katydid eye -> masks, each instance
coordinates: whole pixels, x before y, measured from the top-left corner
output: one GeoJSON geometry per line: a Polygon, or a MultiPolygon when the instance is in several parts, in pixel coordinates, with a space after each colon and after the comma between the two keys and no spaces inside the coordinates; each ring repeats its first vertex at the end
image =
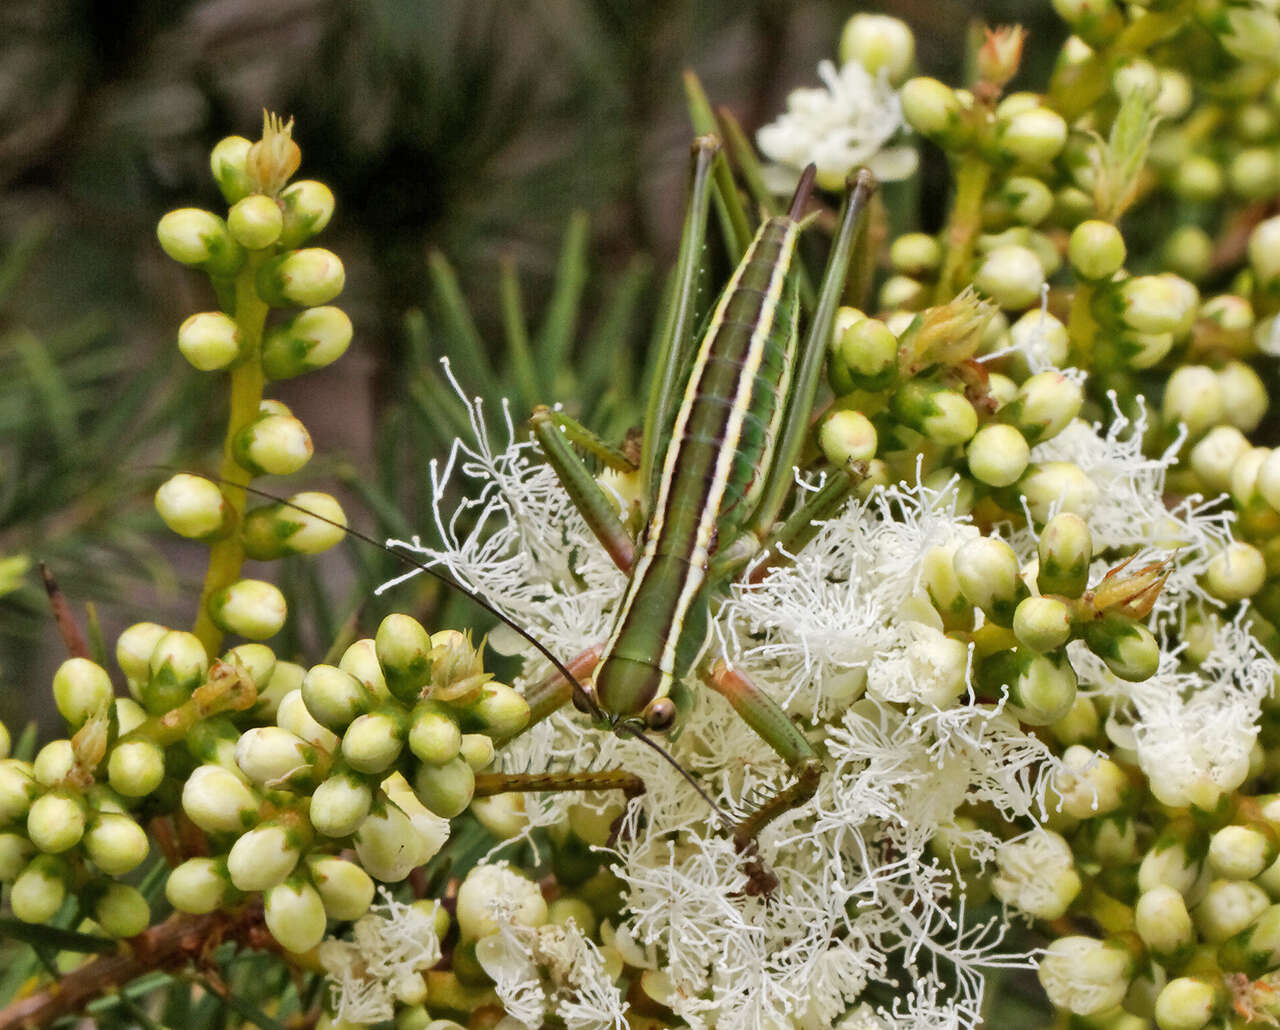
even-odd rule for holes
{"type": "Polygon", "coordinates": [[[663,697],[654,700],[647,705],[644,711],[645,724],[652,731],[659,732],[669,729],[674,723],[676,716],[676,706],[670,698],[663,697]]]}

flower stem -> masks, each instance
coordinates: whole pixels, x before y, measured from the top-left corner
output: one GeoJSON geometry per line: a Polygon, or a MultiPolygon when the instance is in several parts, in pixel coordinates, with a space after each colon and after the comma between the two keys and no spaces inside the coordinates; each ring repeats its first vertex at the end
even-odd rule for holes
{"type": "Polygon", "coordinates": [[[935,297],[935,304],[946,303],[958,294],[967,280],[974,244],[981,226],[982,203],[991,171],[990,165],[977,154],[969,151],[961,160],[956,172],[956,195],[945,234],[946,254],[935,297]]]}
{"type": "Polygon", "coordinates": [[[253,478],[234,457],[233,442],[237,434],[257,416],[265,382],[260,356],[263,331],[269,307],[257,294],[255,283],[257,270],[266,257],[265,252],[251,254],[235,280],[233,316],[237,324],[243,356],[240,364],[232,370],[228,423],[218,475],[224,498],[234,514],[235,530],[213,543],[193,630],[210,656],[216,655],[221,646],[222,632],[209,616],[208,603],[216,592],[236,581],[246,556],[238,527],[246,505],[246,492],[236,484],[253,478]]]}

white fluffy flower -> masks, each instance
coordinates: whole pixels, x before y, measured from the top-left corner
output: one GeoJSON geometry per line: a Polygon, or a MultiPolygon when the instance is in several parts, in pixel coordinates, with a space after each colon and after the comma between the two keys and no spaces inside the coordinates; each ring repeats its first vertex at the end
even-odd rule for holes
{"type": "Polygon", "coordinates": [[[1050,944],[1041,960],[1038,972],[1041,983],[1052,1002],[1057,1006],[1079,1015],[1093,1015],[1115,1007],[1123,1000],[1133,974],[1133,958],[1122,946],[1084,936],[1068,936],[1057,939],[1050,944]]]}
{"type": "Polygon", "coordinates": [[[907,178],[916,170],[917,158],[914,148],[886,146],[903,124],[900,100],[884,74],[873,76],[857,61],[847,61],[838,70],[830,60],[823,60],[817,70],[826,88],[801,88],[789,93],[786,112],[758,131],[757,141],[763,154],[783,168],[776,170],[771,184],[783,193],[795,185],[796,174],[811,162],[817,165],[818,184],[826,189],[840,190],[848,173],[864,165],[883,181],[907,178]]]}
{"type": "Polygon", "coordinates": [[[1051,831],[1037,829],[1023,837],[1000,844],[996,857],[998,871],[992,881],[993,891],[1002,901],[1036,918],[1055,919],[1063,915],[1081,889],[1081,881],[1075,869],[1073,854],[1065,839],[1051,831]]]}

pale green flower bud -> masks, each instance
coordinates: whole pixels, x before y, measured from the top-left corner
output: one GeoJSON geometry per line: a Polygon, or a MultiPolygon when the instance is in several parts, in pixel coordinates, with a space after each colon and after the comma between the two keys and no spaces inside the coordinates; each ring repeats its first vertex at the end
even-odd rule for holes
{"type": "Polygon", "coordinates": [[[992,424],[980,428],[967,447],[966,456],[970,472],[977,480],[991,486],[1007,486],[1017,481],[1025,471],[1030,459],[1030,449],[1025,439],[1017,429],[1008,425],[992,424]]]}
{"type": "Polygon", "coordinates": [[[271,246],[279,240],[284,224],[283,212],[277,202],[264,194],[252,194],[236,202],[229,211],[227,222],[230,233],[241,246],[251,250],[261,250],[271,246]]]}
{"type": "Polygon", "coordinates": [[[345,283],[345,271],[341,261],[335,254],[323,248],[304,248],[281,255],[268,261],[259,269],[256,279],[257,292],[262,299],[273,306],[311,307],[328,304],[340,293],[345,283]]]}
{"type": "Polygon", "coordinates": [[[899,309],[916,310],[925,305],[927,294],[924,284],[918,280],[905,275],[894,275],[884,281],[878,294],[878,304],[881,309],[899,309]]]}
{"type": "Polygon", "coordinates": [[[422,626],[409,615],[393,614],[386,617],[379,626],[375,639],[377,657],[383,668],[388,689],[394,697],[403,701],[416,701],[419,691],[430,682],[432,665],[432,644],[430,636],[422,626]]]}
{"type": "Polygon", "coordinates": [[[902,87],[899,95],[902,105],[903,116],[909,125],[919,133],[940,143],[958,143],[968,135],[961,102],[955,91],[935,78],[917,77],[909,80],[902,87]]]}
{"type": "Polygon", "coordinates": [[[1019,481],[1017,487],[1025,498],[1032,518],[1038,522],[1047,520],[1056,504],[1058,511],[1086,516],[1092,511],[1098,497],[1098,488],[1074,462],[1047,462],[1040,464],[1033,464],[1019,481]]]}
{"type": "Polygon", "coordinates": [[[1073,667],[1065,655],[1051,656],[1014,650],[1006,662],[986,662],[981,671],[981,678],[988,684],[998,680],[1007,685],[1010,703],[1017,717],[1028,725],[1048,725],[1061,719],[1072,708],[1077,696],[1077,679],[1073,667]],[[1000,670],[1003,665],[1003,669],[993,676],[991,668],[1000,670]]]}
{"type": "Polygon", "coordinates": [[[1183,895],[1171,886],[1159,885],[1145,892],[1139,897],[1134,912],[1135,929],[1147,947],[1158,956],[1167,957],[1179,955],[1194,943],[1194,931],[1183,895]]]}
{"type": "Polygon", "coordinates": [[[69,739],[64,738],[52,741],[43,746],[36,755],[31,767],[35,780],[44,787],[51,788],[61,785],[72,772],[76,764],[76,758],[73,746],[69,739]]]}
{"type": "Polygon", "coordinates": [[[1041,180],[1026,176],[1012,176],[1002,184],[996,196],[1008,209],[1008,215],[1020,225],[1035,226],[1044,221],[1052,211],[1054,203],[1053,193],[1041,180]]]}
{"type": "Polygon", "coordinates": [[[501,897],[508,902],[513,910],[512,922],[519,926],[538,927],[547,922],[547,905],[537,884],[506,865],[475,865],[465,877],[457,895],[456,917],[463,940],[474,940],[498,932],[499,927],[490,908],[492,899],[501,897]]]}
{"type": "Polygon", "coordinates": [[[1183,116],[1190,108],[1192,100],[1192,88],[1189,78],[1182,72],[1176,69],[1164,67],[1159,69],[1159,91],[1155,100],[1155,113],[1165,120],[1175,120],[1183,116]]]}
{"type": "Polygon", "coordinates": [[[1045,371],[1032,376],[1021,385],[1013,402],[1000,410],[1001,417],[1017,426],[1028,443],[1033,445],[1050,439],[1062,431],[1078,414],[1083,402],[1083,391],[1076,382],[1056,371],[1045,371]]]}
{"type": "Polygon", "coordinates": [[[308,712],[321,725],[335,732],[341,732],[358,716],[370,711],[377,701],[369,689],[354,676],[336,667],[322,664],[311,667],[304,676],[301,687],[302,697],[308,712]]]}
{"type": "Polygon", "coordinates": [[[874,457],[878,443],[876,431],[869,419],[859,412],[846,409],[835,412],[823,422],[819,430],[819,444],[827,460],[838,467],[851,463],[867,461],[874,457]]]}
{"type": "Polygon", "coordinates": [[[269,330],[263,340],[261,357],[264,370],[269,377],[276,380],[289,378],[327,366],[338,359],[347,350],[353,335],[353,328],[349,318],[341,309],[333,306],[310,307],[269,330]]]}
{"type": "Polygon", "coordinates": [[[179,911],[194,914],[206,914],[220,908],[232,892],[224,860],[200,857],[187,860],[171,871],[166,882],[165,892],[167,900],[179,911]]]}
{"type": "MultiPolygon", "coordinates": [[[[1280,903],[1268,907],[1254,920],[1233,938],[1224,942],[1218,953],[1218,960],[1223,969],[1243,971],[1255,977],[1274,969],[1280,964],[1280,903]]],[[[1238,884],[1242,887],[1253,887],[1253,884],[1238,884]]]]}
{"type": "Polygon", "coordinates": [[[522,834],[530,825],[522,794],[509,793],[485,797],[474,798],[469,811],[498,840],[510,840],[522,834]]]}
{"type": "Polygon", "coordinates": [[[214,146],[210,155],[210,166],[212,174],[227,202],[233,204],[254,190],[246,170],[247,157],[252,144],[247,138],[233,135],[223,139],[214,146]]]}
{"type": "Polygon", "coordinates": [[[296,247],[311,237],[320,233],[329,223],[335,207],[335,199],[329,188],[322,183],[312,180],[300,180],[289,185],[279,196],[284,208],[284,229],[280,242],[283,247],[289,248],[296,247]]]}
{"type": "Polygon", "coordinates": [[[151,714],[161,714],[186,701],[195,688],[203,684],[207,676],[209,664],[208,657],[199,639],[192,633],[171,630],[166,632],[158,639],[149,659],[149,677],[142,690],[141,701],[151,714]]]}
{"type": "Polygon", "coordinates": [[[276,634],[283,626],[287,616],[287,605],[283,593],[272,584],[262,580],[242,579],[212,594],[208,602],[208,611],[215,624],[225,631],[254,640],[266,639],[276,634]]]}
{"type": "Polygon", "coordinates": [[[1050,1000],[1057,1007],[1084,1016],[1097,1014],[1116,1007],[1123,1000],[1135,971],[1134,957],[1122,943],[1095,939],[1083,936],[1064,936],[1051,942],[1040,962],[1038,977],[1050,1000]]]}
{"type": "Polygon", "coordinates": [[[13,883],[8,898],[13,915],[21,921],[29,923],[48,923],[61,907],[65,898],[70,871],[64,860],[52,855],[38,855],[26,867],[13,883]]]}
{"type": "Polygon", "coordinates": [[[267,927],[280,945],[287,951],[297,953],[306,952],[320,944],[324,937],[326,922],[325,907],[318,892],[311,884],[298,877],[270,888],[265,895],[264,917],[267,927]]]}
{"type": "Polygon", "coordinates": [[[1220,944],[1246,928],[1268,909],[1270,901],[1263,889],[1252,883],[1232,880],[1214,880],[1208,887],[1203,897],[1191,914],[1200,937],[1208,943],[1220,944]]]}
{"type": "Polygon", "coordinates": [[[1118,14],[1114,0],[1053,0],[1052,6],[1057,14],[1076,32],[1088,39],[1092,38],[1106,26],[1118,23],[1118,14]]]}
{"type": "Polygon", "coordinates": [[[1129,330],[1116,337],[1114,341],[1117,352],[1130,368],[1139,370],[1153,367],[1161,362],[1171,351],[1174,343],[1174,335],[1170,333],[1141,333],[1129,330]]]}
{"type": "Polygon", "coordinates": [[[227,869],[232,884],[241,891],[264,891],[284,881],[293,870],[300,858],[299,848],[289,832],[278,823],[264,823],[248,831],[236,840],[227,857],[227,869]]]}
{"type": "Polygon", "coordinates": [[[376,654],[376,642],[371,638],[362,638],[349,646],[339,661],[339,668],[358,679],[380,702],[389,699],[390,695],[387,689],[384,675],[376,654]]]}
{"type": "Polygon", "coordinates": [[[563,896],[551,902],[548,907],[548,923],[560,926],[567,926],[571,921],[585,934],[591,937],[595,932],[598,921],[591,907],[581,899],[563,896]]]}
{"type": "Polygon", "coordinates": [[[892,267],[899,273],[919,278],[937,270],[941,266],[942,256],[941,246],[934,237],[924,233],[907,233],[897,237],[890,246],[889,257],[892,267]]]}
{"type": "Polygon", "coordinates": [[[165,771],[164,752],[158,745],[146,740],[130,740],[118,744],[111,750],[108,760],[108,781],[112,789],[126,797],[143,797],[157,789],[163,780],[165,771]]]}
{"type": "Polygon", "coordinates": [[[225,663],[240,669],[253,681],[261,696],[271,681],[276,668],[276,656],[270,647],[263,644],[252,643],[239,645],[228,650],[221,660],[225,663]]]}
{"type": "Polygon", "coordinates": [[[1203,979],[1196,977],[1177,977],[1167,982],[1155,1000],[1154,1015],[1159,1030],[1200,1030],[1208,1024],[1219,1007],[1219,990],[1203,979]]]}
{"type": "Polygon", "coordinates": [[[314,446],[305,425],[291,414],[280,414],[269,410],[263,412],[254,420],[237,433],[233,441],[233,450],[237,462],[247,470],[256,474],[288,475],[299,470],[308,462],[314,451],[314,446]]]}
{"type": "Polygon", "coordinates": [[[1194,286],[1180,277],[1171,274],[1132,277],[1121,284],[1117,293],[1120,315],[1127,326],[1139,332],[1148,333],[1172,332],[1176,335],[1186,332],[1194,320],[1199,298],[1194,286]]]}
{"type": "Polygon", "coordinates": [[[973,605],[964,595],[955,573],[954,556],[959,546],[959,542],[943,547],[933,546],[926,552],[921,565],[922,584],[939,614],[946,629],[971,629],[973,624],[973,605]]]}
{"type": "Polygon", "coordinates": [[[423,764],[415,772],[414,791],[418,798],[429,810],[442,818],[450,819],[460,814],[470,803],[474,793],[475,775],[470,765],[461,756],[438,766],[423,764]]]}
{"type": "Polygon", "coordinates": [[[1229,492],[1239,508],[1245,509],[1254,503],[1258,493],[1260,473],[1262,468],[1272,452],[1268,447],[1252,447],[1238,456],[1230,468],[1229,492]]]}
{"type": "Polygon", "coordinates": [[[943,465],[925,477],[924,486],[936,494],[935,505],[953,510],[957,515],[964,516],[972,512],[976,499],[974,480],[959,474],[955,468],[943,465]]]}
{"type": "Polygon", "coordinates": [[[841,62],[856,61],[873,75],[883,70],[892,84],[896,85],[902,82],[910,71],[914,58],[914,37],[908,25],[899,19],[880,14],[860,13],[849,18],[842,31],[838,51],[841,62]]]}
{"type": "MultiPolygon", "coordinates": [[[[1069,339],[1065,325],[1052,314],[1034,309],[1023,314],[1009,329],[1011,344],[1021,350],[1037,355],[1041,360],[1058,367],[1065,366],[1069,353],[1069,339]]],[[[1016,395],[1017,385],[1013,383],[1013,389],[1002,398],[1002,403],[1006,403],[1016,395]]],[[[991,385],[989,381],[987,391],[991,393],[991,385]]]]}
{"type": "Polygon", "coordinates": [[[54,700],[59,712],[72,729],[78,729],[91,716],[105,709],[113,696],[113,688],[108,674],[102,667],[88,659],[79,657],[65,660],[54,674],[52,685],[54,700]]]}
{"type": "Polygon", "coordinates": [[[350,773],[340,772],[331,775],[317,786],[312,796],[309,817],[314,829],[326,836],[337,838],[346,837],[356,832],[369,814],[373,799],[373,791],[366,781],[350,773]]]}
{"type": "Polygon", "coordinates": [[[508,685],[491,681],[484,684],[479,698],[461,713],[464,720],[464,728],[478,730],[498,739],[503,739],[513,736],[525,728],[530,717],[530,708],[525,698],[508,685]]]}
{"type": "Polygon", "coordinates": [[[1160,255],[1165,265],[1170,271],[1191,282],[1198,282],[1207,276],[1212,266],[1214,243],[1211,237],[1199,226],[1187,225],[1174,230],[1166,239],[1160,250],[1160,255]]]}
{"type": "Polygon", "coordinates": [[[228,368],[241,358],[241,344],[238,327],[235,321],[221,312],[201,312],[188,317],[179,327],[177,341],[179,350],[192,366],[201,371],[215,371],[228,368]]]}
{"type": "MultiPolygon", "coordinates": [[[[1264,451],[1253,479],[1253,488],[1272,509],[1280,511],[1280,451],[1268,451],[1264,451]]],[[[1236,456],[1235,461],[1248,450],[1247,440],[1245,445],[1236,456]]]]}
{"type": "Polygon", "coordinates": [[[1268,410],[1269,400],[1267,390],[1260,377],[1252,368],[1240,361],[1231,361],[1218,371],[1217,375],[1223,398],[1223,416],[1228,423],[1247,433],[1252,432],[1262,420],[1268,410]]]}
{"type": "Polygon", "coordinates": [[[996,854],[997,871],[992,879],[992,891],[1004,902],[1036,918],[1052,920],[1064,915],[1081,890],[1081,880],[1075,868],[1071,848],[1059,834],[1046,830],[1036,830],[1026,836],[999,844],[996,854]]]}
{"type": "Polygon", "coordinates": [[[973,436],[978,426],[977,415],[969,401],[961,394],[937,383],[910,379],[897,390],[890,401],[890,410],[904,424],[924,435],[934,442],[944,446],[963,444],[973,436]]]}
{"type": "Polygon", "coordinates": [[[322,492],[301,492],[290,497],[287,503],[268,504],[248,512],[241,525],[241,534],[247,555],[256,560],[270,560],[293,554],[317,554],[337,544],[345,536],[346,516],[338,501],[330,495],[322,492]]]}
{"type": "Polygon", "coordinates": [[[833,383],[839,393],[847,393],[854,389],[878,390],[889,386],[896,377],[899,347],[898,339],[882,321],[864,317],[851,323],[833,338],[830,360],[833,383]]]}
{"type": "Polygon", "coordinates": [[[177,534],[191,539],[209,540],[224,536],[233,523],[234,515],[226,503],[220,488],[210,480],[193,474],[179,473],[160,486],[155,494],[155,507],[167,526],[177,534]]]}
{"type": "Polygon", "coordinates": [[[1233,156],[1227,170],[1227,177],[1233,192],[1244,199],[1253,201],[1270,199],[1280,187],[1280,164],[1272,150],[1265,147],[1250,147],[1240,151],[1233,156]]]}
{"type": "Polygon", "coordinates": [[[456,721],[446,707],[436,702],[423,701],[414,709],[408,739],[409,748],[421,761],[435,765],[445,764],[458,756],[461,745],[462,733],[456,721]]]}
{"type": "Polygon", "coordinates": [[[1126,681],[1143,682],[1156,672],[1159,662],[1159,644],[1146,627],[1119,613],[1112,612],[1084,624],[1081,633],[1090,650],[1104,661],[1113,674],[1126,681]]]}
{"type": "Polygon", "coordinates": [[[309,774],[316,757],[315,748],[294,734],[281,727],[253,727],[242,734],[236,745],[235,755],[237,764],[251,782],[259,786],[273,787],[296,776],[309,774]]]}
{"type": "Polygon", "coordinates": [[[1136,863],[1139,855],[1137,825],[1132,816],[1124,812],[1089,820],[1084,825],[1083,830],[1094,860],[1107,867],[1131,867],[1136,863]]]}
{"type": "Polygon", "coordinates": [[[1049,728],[1055,739],[1064,746],[1091,741],[1097,738],[1100,721],[1097,709],[1090,698],[1078,695],[1070,710],[1060,719],[1051,724],[1049,728]]]}
{"type": "MultiPolygon", "coordinates": [[[[1229,488],[1231,470],[1236,460],[1250,449],[1250,444],[1240,430],[1231,425],[1219,425],[1210,430],[1192,448],[1189,455],[1189,465],[1209,494],[1224,492],[1229,488]]],[[[1275,479],[1276,497],[1280,501],[1280,463],[1277,463],[1275,479]]],[[[1261,468],[1258,479],[1259,490],[1262,485],[1261,468]]]]}
{"type": "Polygon", "coordinates": [[[146,899],[137,888],[123,883],[110,883],[96,899],[93,911],[95,920],[108,935],[118,938],[134,937],[147,929],[151,921],[151,911],[146,899]]]}
{"type": "Polygon", "coordinates": [[[240,833],[252,826],[256,819],[259,807],[259,800],[241,778],[230,770],[216,765],[201,765],[192,772],[183,787],[182,798],[182,809],[195,825],[207,832],[222,833],[240,833]]]}
{"type": "Polygon", "coordinates": [[[328,917],[336,920],[349,921],[359,919],[367,912],[374,898],[375,886],[368,873],[355,863],[333,856],[311,856],[305,861],[312,882],[319,894],[328,917]]]}
{"type": "Polygon", "coordinates": [[[1221,166],[1211,158],[1202,154],[1191,154],[1175,167],[1170,185],[1174,193],[1182,199],[1192,203],[1208,203],[1214,201],[1222,194],[1224,186],[1224,175],[1221,166]]]}
{"type": "Polygon", "coordinates": [[[1025,247],[1014,245],[998,246],[988,252],[974,276],[974,285],[1003,308],[1010,309],[1026,308],[1038,302],[1040,290],[1044,283],[1044,270],[1034,252],[1025,247]]]}
{"type": "Polygon", "coordinates": [[[462,735],[460,750],[461,756],[474,771],[479,772],[486,768],[493,762],[495,755],[495,747],[492,739],[488,735],[471,733],[462,735]]]}
{"type": "Polygon", "coordinates": [[[373,878],[388,883],[400,882],[415,868],[429,859],[434,853],[404,811],[395,803],[383,802],[361,823],[353,842],[361,865],[373,878]]]}
{"type": "Polygon", "coordinates": [[[1068,245],[1068,258],[1074,271],[1080,278],[1091,281],[1108,279],[1123,267],[1127,254],[1124,240],[1118,229],[1111,223],[1098,220],[1088,220],[1081,223],[1072,231],[1068,245]]]}
{"type": "Polygon", "coordinates": [[[234,275],[244,262],[244,252],[229,233],[226,223],[211,212],[193,208],[184,208],[168,212],[161,219],[157,227],[157,235],[161,246],[169,257],[185,265],[201,268],[213,276],[222,277],[234,275]]]}
{"type": "Polygon", "coordinates": [[[1063,646],[1071,637],[1071,619],[1069,607],[1057,598],[1039,597],[1027,597],[1020,602],[1014,612],[1012,628],[1020,643],[1038,652],[1049,652],[1063,646]]]}
{"type": "Polygon", "coordinates": [[[999,625],[1011,626],[1014,612],[1019,602],[1026,594],[1026,587],[1021,578],[1017,556],[1005,541],[994,537],[980,537],[967,541],[957,549],[954,559],[954,567],[957,580],[966,597],[999,625]]]}
{"type": "Polygon", "coordinates": [[[1088,584],[1089,568],[1092,558],[1092,536],[1085,521],[1076,514],[1062,513],[1049,521],[1040,535],[1038,546],[1039,564],[1037,584],[1042,594],[1058,594],[1073,598],[1081,597],[1088,584]]]}
{"type": "Polygon", "coordinates": [[[34,845],[44,853],[55,854],[68,850],[80,842],[86,828],[86,809],[82,799],[65,791],[56,791],[45,794],[34,800],[27,814],[27,835],[34,845]]]}
{"type": "Polygon", "coordinates": [[[1269,289],[1280,285],[1280,215],[1259,222],[1251,234],[1248,245],[1248,256],[1260,286],[1269,289]]]}
{"type": "Polygon", "coordinates": [[[149,851],[149,840],[144,830],[128,815],[112,812],[100,812],[89,822],[83,841],[87,853],[92,862],[104,873],[110,876],[122,876],[130,872],[143,862],[149,851]]]}
{"type": "Polygon", "coordinates": [[[1186,839],[1186,827],[1170,826],[1147,852],[1139,866],[1138,877],[1138,889],[1144,893],[1160,886],[1167,886],[1184,895],[1188,894],[1197,882],[1201,871],[1201,859],[1195,856],[1186,839]]]}
{"type": "Polygon", "coordinates": [[[1258,549],[1247,543],[1234,541],[1212,558],[1205,573],[1204,584],[1209,593],[1221,600],[1231,602],[1242,600],[1256,594],[1265,583],[1267,572],[1265,559],[1258,549]]]}
{"type": "Polygon", "coordinates": [[[1208,857],[1211,868],[1220,876],[1236,880],[1251,880],[1260,875],[1278,856],[1275,838],[1252,826],[1229,825],[1218,830],[1210,839],[1208,857]]]}
{"type": "Polygon", "coordinates": [[[0,884],[13,882],[26,867],[35,851],[34,846],[23,834],[8,832],[0,832],[0,884]]]}
{"type": "Polygon", "coordinates": [[[398,759],[404,745],[405,729],[403,717],[398,717],[390,710],[385,709],[355,717],[342,737],[342,754],[348,765],[357,771],[370,774],[384,772],[398,759]]]}
{"type": "Polygon", "coordinates": [[[1093,195],[1074,185],[1067,185],[1055,191],[1055,220],[1067,226],[1073,225],[1096,214],[1097,210],[1093,195]]]}
{"type": "Polygon", "coordinates": [[[1112,813],[1122,805],[1129,791],[1128,779],[1122,769],[1114,762],[1098,755],[1090,748],[1080,745],[1072,745],[1065,750],[1051,787],[1060,802],[1061,810],[1071,817],[1082,820],[1112,813]]]}
{"type": "Polygon", "coordinates": [[[117,663],[127,678],[135,682],[145,681],[150,675],[150,659],[162,637],[169,632],[169,628],[150,622],[140,622],[127,627],[117,639],[116,650],[117,663]]]}
{"type": "Polygon", "coordinates": [[[276,723],[280,728],[285,729],[311,744],[333,754],[339,745],[339,737],[318,723],[310,714],[302,697],[300,688],[295,688],[282,697],[277,708],[276,723]]]}
{"type": "Polygon", "coordinates": [[[1067,136],[1067,125],[1062,117],[1048,108],[1037,107],[1015,113],[1002,123],[999,129],[999,138],[1002,149],[1020,161],[1030,165],[1042,166],[1053,160],[1064,147],[1067,136]]]}

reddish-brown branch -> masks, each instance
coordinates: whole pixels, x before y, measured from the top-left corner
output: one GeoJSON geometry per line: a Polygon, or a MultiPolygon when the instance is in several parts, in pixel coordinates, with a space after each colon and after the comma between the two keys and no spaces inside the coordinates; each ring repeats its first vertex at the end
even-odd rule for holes
{"type": "Polygon", "coordinates": [[[90,654],[89,647],[75,620],[70,607],[48,566],[42,561],[39,566],[43,582],[49,599],[54,620],[60,635],[71,657],[87,658],[90,654]]]}

